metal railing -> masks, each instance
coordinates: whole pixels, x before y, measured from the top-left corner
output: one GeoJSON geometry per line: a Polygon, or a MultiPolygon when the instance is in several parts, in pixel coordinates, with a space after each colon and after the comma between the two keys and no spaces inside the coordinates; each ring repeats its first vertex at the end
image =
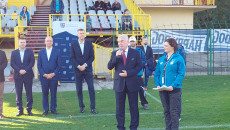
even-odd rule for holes
{"type": "MultiPolygon", "coordinates": [[[[99,71],[98,73],[99,70],[97,69],[100,68],[100,72],[102,73],[106,73],[107,70],[108,72],[107,65],[107,64],[111,56],[112,52],[112,50],[105,47],[103,47],[97,44],[93,43],[94,49],[95,58],[94,61],[94,75],[98,75],[99,71]],[[100,50],[97,49],[102,49],[100,50]],[[102,54],[99,54],[100,53],[102,54]],[[99,66],[101,67],[98,67],[99,66]]],[[[110,70],[110,74],[112,77],[113,79],[114,75],[114,70],[110,70]]]]}
{"type": "MultiPolygon", "coordinates": [[[[15,20],[16,23],[15,26],[23,26],[23,20],[22,16],[14,14],[0,14],[0,27],[1,25],[0,30],[0,38],[1,36],[8,37],[13,37],[14,33],[13,31],[7,31],[7,33],[5,29],[9,29],[7,28],[6,27],[7,22],[8,22],[9,25],[9,21],[8,20],[14,20],[15,20]],[[9,19],[7,17],[7,20],[5,24],[4,22],[3,28],[2,26],[2,20],[6,19],[6,18],[4,18],[9,16],[11,16],[11,18],[9,19]],[[3,30],[1,29],[4,29],[5,32],[3,34],[3,30]],[[15,18],[16,16],[16,19],[15,18]]],[[[12,28],[14,28],[13,26],[12,28]]]]}
{"type": "MultiPolygon", "coordinates": [[[[126,31],[127,29],[126,27],[124,31],[122,28],[123,27],[122,22],[121,24],[123,14],[87,14],[91,17],[95,17],[97,19],[102,16],[109,17],[114,17],[114,21],[107,21],[107,23],[106,22],[106,21],[101,22],[97,21],[92,21],[89,34],[86,35],[88,36],[98,34],[113,35],[114,29],[116,33],[116,35],[118,35],[122,32],[126,31]],[[103,24],[109,24],[110,28],[103,28],[102,25],[103,24]],[[99,27],[95,28],[94,28],[92,24],[95,24],[99,27]],[[90,33],[93,29],[95,32],[90,33]],[[114,24],[115,24],[115,26],[111,25],[114,24]]],[[[144,33],[150,32],[151,26],[151,16],[147,14],[130,14],[130,15],[132,19],[132,30],[128,29],[128,30],[131,34],[132,35],[144,35],[144,33]],[[138,22],[139,21],[141,22],[138,22]]],[[[76,21],[84,21],[85,23],[85,30],[87,30],[87,22],[86,17],[87,15],[79,14],[50,14],[49,17],[49,25],[51,30],[52,28],[52,21],[53,23],[52,17],[55,16],[62,16],[62,20],[65,21],[75,21],[72,19],[72,16],[79,16],[79,19],[76,21]]],[[[49,32],[52,33],[52,30],[49,32]]]]}

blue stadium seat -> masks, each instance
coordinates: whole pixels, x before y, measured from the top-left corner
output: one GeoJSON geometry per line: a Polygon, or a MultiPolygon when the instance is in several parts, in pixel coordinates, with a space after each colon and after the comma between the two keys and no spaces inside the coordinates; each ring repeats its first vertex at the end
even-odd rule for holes
{"type": "Polygon", "coordinates": [[[95,10],[89,10],[89,14],[96,14],[95,10]]]}
{"type": "Polygon", "coordinates": [[[103,30],[104,29],[110,29],[110,24],[107,18],[105,17],[107,16],[99,16],[100,22],[103,30]]]}
{"type": "Polygon", "coordinates": [[[6,22],[7,26],[5,26],[9,29],[13,30],[16,25],[16,20],[8,20],[7,24],[6,22]]]}
{"type": "Polygon", "coordinates": [[[107,9],[106,14],[114,14],[112,10],[108,10],[107,9]]]}
{"type": "Polygon", "coordinates": [[[17,6],[10,6],[10,8],[11,10],[16,11],[17,10],[17,6]]]}
{"type": "Polygon", "coordinates": [[[123,14],[121,10],[117,10],[116,9],[115,14],[123,14]]]}
{"type": "Polygon", "coordinates": [[[86,12],[86,7],[84,1],[79,0],[78,2],[79,10],[82,11],[86,12]]]}
{"type": "Polygon", "coordinates": [[[115,13],[116,15],[117,13],[118,17],[119,24],[121,24],[122,20],[121,22],[122,13],[121,10],[116,10],[115,13]]]}
{"type": "Polygon", "coordinates": [[[86,4],[87,8],[90,6],[94,6],[93,2],[91,1],[93,0],[86,0],[86,4]]]}
{"type": "MultiPolygon", "coordinates": [[[[116,27],[116,20],[115,16],[108,16],[108,18],[111,24],[111,26],[114,30],[116,27]]],[[[118,28],[120,28],[120,24],[118,24],[118,28]]]]}
{"type": "Polygon", "coordinates": [[[36,6],[31,6],[30,8],[31,12],[31,16],[33,16],[35,11],[36,11],[36,6]]]}
{"type": "Polygon", "coordinates": [[[100,29],[100,24],[98,19],[97,16],[90,16],[92,20],[92,28],[95,29],[100,29]]]}
{"type": "Polygon", "coordinates": [[[12,9],[8,9],[6,12],[6,14],[11,14],[15,11],[12,9]]]}
{"type": "Polygon", "coordinates": [[[5,28],[6,22],[6,21],[2,19],[1,22],[1,28],[5,28]]]}
{"type": "Polygon", "coordinates": [[[105,10],[98,10],[98,13],[96,14],[105,14],[104,11],[105,10]]]}
{"type": "Polygon", "coordinates": [[[79,21],[79,16],[71,16],[71,21],[79,21]]]}

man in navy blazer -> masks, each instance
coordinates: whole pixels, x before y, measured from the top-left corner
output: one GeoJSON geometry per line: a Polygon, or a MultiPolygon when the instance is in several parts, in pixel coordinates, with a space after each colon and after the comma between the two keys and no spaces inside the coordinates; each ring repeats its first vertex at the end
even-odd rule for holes
{"type": "Polygon", "coordinates": [[[139,124],[139,120],[138,99],[138,92],[140,88],[138,84],[138,78],[137,74],[139,73],[142,68],[142,64],[140,54],[138,51],[131,48],[128,48],[128,36],[124,34],[118,37],[118,45],[120,49],[112,52],[112,55],[110,60],[108,63],[108,69],[111,70],[115,67],[114,82],[114,87],[116,98],[116,118],[118,123],[117,127],[119,130],[123,130],[125,129],[124,125],[125,121],[125,107],[126,93],[128,96],[130,113],[131,117],[130,128],[132,130],[137,130],[137,128],[139,124]]]}
{"type": "Polygon", "coordinates": [[[7,66],[8,61],[7,60],[5,52],[0,50],[0,118],[4,118],[6,117],[2,114],[3,110],[3,101],[4,87],[5,76],[4,75],[4,70],[7,66]]]}
{"type": "Polygon", "coordinates": [[[92,63],[94,60],[94,52],[92,43],[89,41],[85,40],[85,30],[83,29],[78,29],[77,34],[78,32],[78,41],[72,43],[71,46],[71,54],[70,59],[73,65],[74,70],[75,74],[76,86],[77,93],[79,104],[80,109],[80,113],[82,113],[84,112],[84,108],[85,106],[83,102],[82,87],[82,82],[83,78],[86,80],[88,87],[91,105],[90,104],[91,111],[93,114],[97,114],[97,112],[95,108],[95,94],[93,78],[92,69],[92,63]]]}
{"type": "Polygon", "coordinates": [[[56,95],[57,91],[57,87],[59,78],[59,73],[61,65],[60,53],[59,50],[56,49],[52,47],[53,43],[53,38],[51,37],[46,37],[45,42],[46,46],[47,47],[38,52],[38,60],[37,65],[40,75],[40,79],[42,87],[43,101],[43,107],[44,113],[43,111],[43,116],[45,116],[48,114],[49,108],[49,101],[48,99],[49,91],[50,89],[51,97],[51,105],[50,107],[51,113],[55,114],[59,114],[56,110],[57,106],[56,95]]]}
{"type": "Polygon", "coordinates": [[[143,46],[140,47],[143,51],[145,53],[146,59],[146,63],[144,67],[143,67],[145,74],[145,76],[144,89],[147,90],[149,75],[145,72],[150,71],[153,69],[153,54],[152,49],[151,47],[146,44],[148,44],[147,39],[148,41],[147,37],[143,37],[142,42],[143,42],[143,46]],[[150,69],[151,70],[146,70],[146,69],[150,69]]]}
{"type": "Polygon", "coordinates": [[[32,111],[31,113],[33,103],[32,88],[34,74],[32,68],[34,66],[35,60],[33,51],[27,48],[26,47],[26,40],[24,39],[19,39],[18,41],[19,45],[19,49],[12,51],[11,58],[11,65],[14,70],[15,89],[16,91],[16,103],[18,110],[18,114],[15,116],[20,116],[24,114],[23,111],[22,93],[23,89],[23,84],[24,86],[26,91],[27,101],[27,111],[29,116],[33,115],[32,111]]]}

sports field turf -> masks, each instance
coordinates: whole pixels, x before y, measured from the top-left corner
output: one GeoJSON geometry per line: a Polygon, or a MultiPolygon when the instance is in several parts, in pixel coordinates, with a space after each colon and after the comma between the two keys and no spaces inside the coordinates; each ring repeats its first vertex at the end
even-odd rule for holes
{"type": "MultiPolygon", "coordinates": [[[[15,94],[4,94],[4,115],[8,117],[5,119],[0,119],[0,129],[14,128],[19,129],[75,129],[79,130],[83,129],[94,130],[115,130],[117,122],[115,116],[115,96],[113,90],[103,90],[101,91],[96,91],[96,108],[99,114],[95,115],[90,113],[88,91],[84,91],[84,102],[86,106],[85,113],[81,114],[79,112],[77,97],[75,91],[69,92],[58,92],[57,98],[58,104],[57,110],[60,114],[56,116],[50,113],[45,117],[41,116],[43,112],[42,107],[42,93],[33,93],[34,101],[33,110],[34,116],[27,116],[25,107],[26,105],[26,99],[25,94],[23,95],[24,111],[25,115],[18,117],[14,116],[17,114],[17,110],[15,102],[15,94]]],[[[183,82],[182,107],[182,119],[180,123],[180,129],[199,129],[224,130],[230,129],[230,76],[187,76],[183,82]]],[[[156,129],[164,129],[164,125],[163,110],[158,93],[158,92],[151,89],[154,86],[152,77],[149,82],[149,88],[147,92],[147,99],[149,103],[150,110],[146,111],[142,109],[141,105],[139,105],[140,115],[140,122],[139,129],[147,130],[156,129]]],[[[126,108],[126,128],[129,128],[130,117],[127,101],[126,108]]]]}

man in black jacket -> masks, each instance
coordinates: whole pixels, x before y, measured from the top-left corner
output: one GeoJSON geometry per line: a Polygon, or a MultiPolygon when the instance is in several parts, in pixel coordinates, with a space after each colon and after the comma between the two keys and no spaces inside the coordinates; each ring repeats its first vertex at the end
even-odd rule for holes
{"type": "Polygon", "coordinates": [[[144,89],[147,90],[149,75],[149,74],[145,72],[152,71],[154,70],[152,70],[153,68],[153,55],[152,48],[146,44],[148,44],[147,40],[149,39],[147,37],[143,37],[142,42],[143,42],[143,46],[140,47],[143,51],[145,53],[146,59],[146,63],[144,67],[145,75],[144,89]]]}
{"type": "Polygon", "coordinates": [[[6,68],[7,64],[7,59],[5,53],[5,52],[0,50],[0,118],[4,118],[6,117],[2,114],[3,108],[3,99],[4,85],[5,78],[4,75],[4,69],[6,68]]]}
{"type": "Polygon", "coordinates": [[[97,1],[96,1],[94,5],[96,13],[98,10],[104,10],[104,2],[100,0],[99,0],[97,1]]]}
{"type": "Polygon", "coordinates": [[[70,59],[73,65],[74,70],[75,74],[76,86],[77,93],[79,104],[80,109],[80,113],[84,113],[84,110],[85,106],[83,102],[82,85],[82,83],[83,77],[87,83],[88,87],[89,94],[90,98],[91,106],[90,104],[91,112],[91,113],[96,114],[97,114],[97,112],[95,108],[95,93],[93,79],[93,75],[92,71],[93,71],[92,67],[92,63],[94,60],[94,52],[92,43],[89,41],[85,40],[85,30],[83,29],[78,29],[78,33],[77,31],[78,37],[79,39],[71,44],[71,52],[70,59]]]}

